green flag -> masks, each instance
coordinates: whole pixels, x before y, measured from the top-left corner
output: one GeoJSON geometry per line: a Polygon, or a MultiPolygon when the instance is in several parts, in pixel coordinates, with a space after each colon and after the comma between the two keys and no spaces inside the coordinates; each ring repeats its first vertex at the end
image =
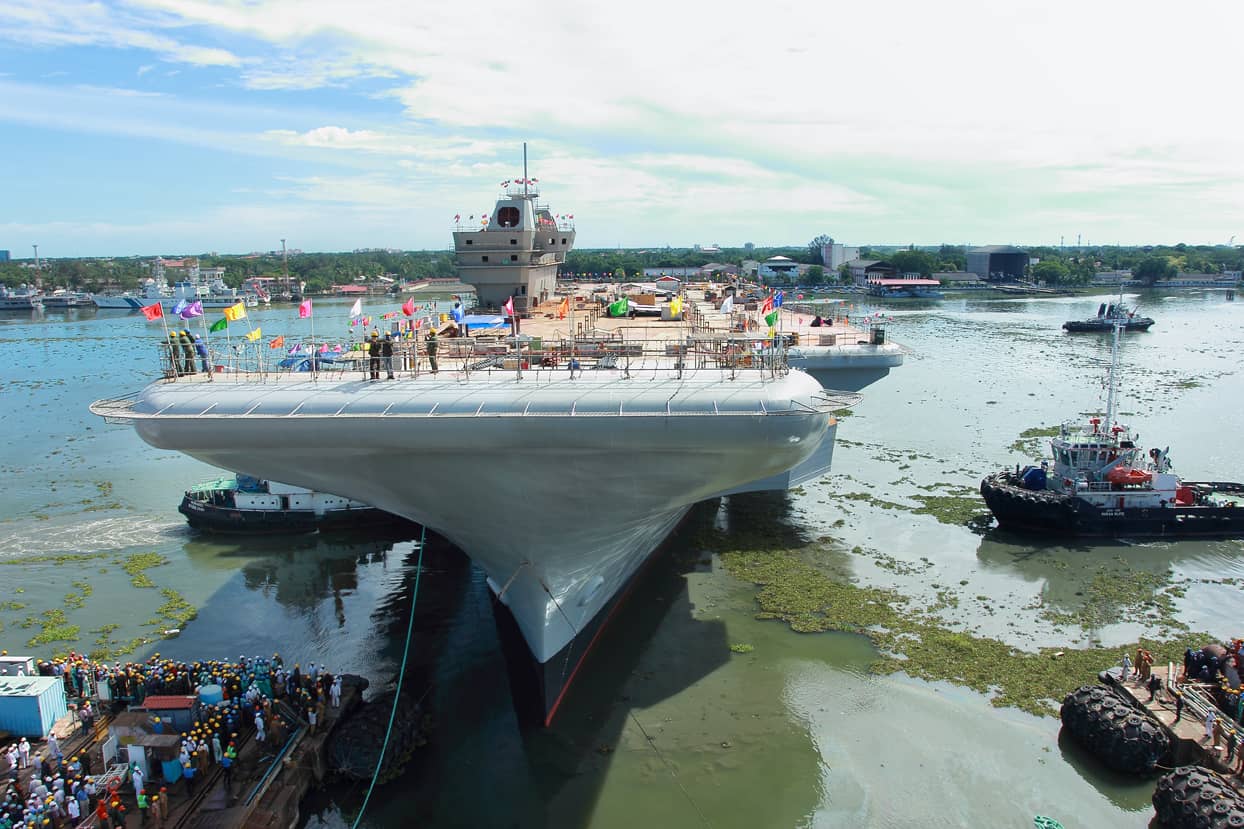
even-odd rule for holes
{"type": "Polygon", "coordinates": [[[629,301],[625,296],[617,301],[608,306],[608,316],[613,317],[619,317],[626,316],[629,311],[629,301]]]}
{"type": "Polygon", "coordinates": [[[779,312],[775,310],[765,316],[764,318],[767,324],[770,328],[774,327],[779,317],[779,312]]]}
{"type": "Polygon", "coordinates": [[[222,318],[211,325],[208,331],[214,333],[224,331],[227,329],[228,323],[228,319],[222,318]]]}

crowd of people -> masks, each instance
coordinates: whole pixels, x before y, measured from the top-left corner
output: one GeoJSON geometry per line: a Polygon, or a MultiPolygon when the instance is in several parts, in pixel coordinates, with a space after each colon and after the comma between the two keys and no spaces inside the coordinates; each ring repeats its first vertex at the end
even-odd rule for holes
{"type": "MultiPolygon", "coordinates": [[[[253,728],[256,742],[282,746],[294,721],[288,720],[277,703],[286,703],[314,731],[324,719],[328,707],[340,707],[342,678],[315,664],[287,668],[278,653],[269,658],[239,656],[238,661],[175,661],[154,655],[146,661],[106,664],[72,652],[67,658],[37,663],[38,674],[63,679],[68,697],[80,701],[74,709],[88,736],[96,714],[91,699],[94,694],[118,708],[141,705],[149,696],[190,695],[204,692],[204,686],[219,686],[219,702],[197,706],[194,722],[180,735],[176,774],[167,775],[158,763],[151,765],[151,774],[165,777],[157,787],[136,763],[127,770],[132,792],[123,793],[114,786],[100,792],[98,776],[92,773],[90,744],[77,754],[66,758],[54,732],[36,752],[26,737],[8,747],[2,755],[10,785],[0,808],[0,829],[27,827],[72,827],[93,813],[100,827],[123,827],[127,808],[137,808],[146,822],[161,828],[168,816],[168,787],[184,777],[187,794],[193,795],[197,781],[220,765],[226,785],[230,784],[238,754],[238,735],[253,728]]],[[[171,724],[154,715],[149,722],[153,733],[171,733],[171,724]]]]}

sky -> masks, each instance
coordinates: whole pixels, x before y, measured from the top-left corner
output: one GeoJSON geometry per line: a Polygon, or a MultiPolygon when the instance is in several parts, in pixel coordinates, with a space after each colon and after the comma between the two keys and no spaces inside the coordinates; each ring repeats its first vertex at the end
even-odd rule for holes
{"type": "Polygon", "coordinates": [[[280,249],[280,239],[301,250],[448,249],[454,217],[490,213],[503,181],[522,176],[522,142],[528,143],[529,170],[555,214],[574,214],[579,247],[801,245],[822,233],[847,244],[1056,244],[1223,243],[1244,240],[1244,112],[1237,40],[1244,27],[1244,4],[1231,0],[1188,3],[1088,0],[876,0],[848,3],[812,0],[704,5],[683,0],[405,2],[378,0],[4,0],[0,7],[0,241],[15,257],[42,256],[143,255],[280,249]]]}

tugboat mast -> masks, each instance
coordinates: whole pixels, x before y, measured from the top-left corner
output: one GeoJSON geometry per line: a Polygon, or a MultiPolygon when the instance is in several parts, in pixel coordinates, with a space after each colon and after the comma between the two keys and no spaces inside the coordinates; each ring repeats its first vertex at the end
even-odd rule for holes
{"type": "MultiPolygon", "coordinates": [[[[1108,391],[1107,406],[1105,418],[1105,429],[1111,429],[1114,424],[1116,390],[1117,380],[1118,354],[1120,339],[1120,334],[1125,324],[1122,314],[1116,313],[1112,321],[1112,344],[1110,370],[1108,376],[1108,391]]],[[[1122,286],[1120,285],[1119,299],[1115,309],[1122,309],[1122,286]]]]}

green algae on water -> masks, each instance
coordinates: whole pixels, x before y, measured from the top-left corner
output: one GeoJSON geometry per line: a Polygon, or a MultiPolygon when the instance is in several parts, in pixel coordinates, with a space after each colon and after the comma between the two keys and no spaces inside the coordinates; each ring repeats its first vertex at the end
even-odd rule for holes
{"type": "Polygon", "coordinates": [[[1152,651],[1159,662],[1182,659],[1183,650],[1214,639],[1209,634],[1183,633],[1169,640],[1142,639],[1137,644],[1079,649],[1046,647],[1034,652],[1022,650],[1000,641],[946,628],[931,614],[951,604],[943,594],[932,608],[919,608],[907,597],[891,589],[861,586],[833,580],[805,561],[799,550],[723,551],[721,558],[729,573],[760,585],[758,618],[781,619],[797,632],[843,631],[866,635],[882,654],[870,668],[877,673],[903,672],[928,681],[949,681],[988,695],[993,706],[1014,707],[1039,716],[1055,716],[1060,699],[1100,671],[1118,662],[1121,654],[1142,645],[1152,651]]]}
{"type": "Polygon", "coordinates": [[[121,568],[131,576],[131,582],[134,587],[143,588],[152,588],[156,586],[145,571],[169,563],[169,559],[156,552],[132,554],[127,556],[121,568]]]}

